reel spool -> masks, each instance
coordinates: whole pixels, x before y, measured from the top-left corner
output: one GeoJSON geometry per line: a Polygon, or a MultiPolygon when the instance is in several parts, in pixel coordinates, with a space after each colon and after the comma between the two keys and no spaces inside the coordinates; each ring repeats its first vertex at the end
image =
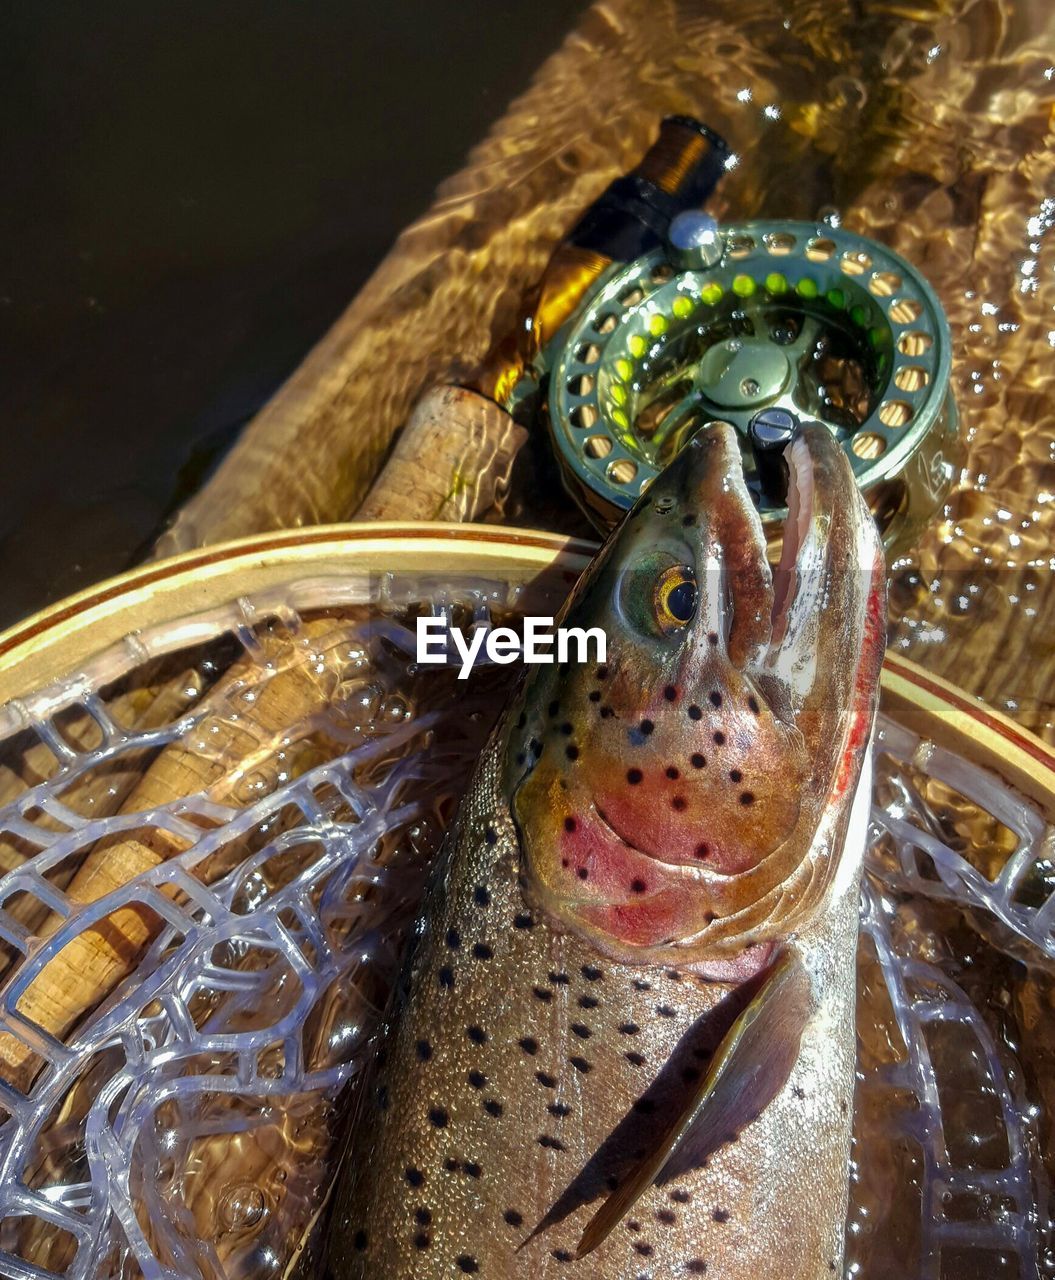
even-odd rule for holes
{"type": "Polygon", "coordinates": [[[904,259],[878,243],[822,224],[762,220],[719,229],[707,215],[691,212],[674,219],[667,245],[605,274],[547,353],[549,425],[566,484],[584,510],[601,528],[613,524],[697,429],[715,418],[733,423],[740,436],[747,481],[769,533],[777,538],[786,510],[783,450],[799,420],[822,420],[839,439],[890,547],[907,545],[938,506],[956,471],[958,446],[956,409],[949,390],[951,360],[948,324],[927,281],[904,259]]]}

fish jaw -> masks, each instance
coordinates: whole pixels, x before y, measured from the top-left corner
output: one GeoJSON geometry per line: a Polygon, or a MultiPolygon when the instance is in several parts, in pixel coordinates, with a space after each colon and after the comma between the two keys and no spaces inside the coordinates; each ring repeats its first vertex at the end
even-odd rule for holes
{"type": "Polygon", "coordinates": [[[507,784],[520,834],[528,892],[559,927],[579,931],[611,958],[729,973],[746,970],[815,912],[837,867],[849,809],[870,735],[884,642],[885,582],[881,543],[845,458],[826,427],[806,427],[788,449],[789,513],[782,559],[774,575],[766,561],[763,529],[744,482],[736,434],[727,424],[713,424],[695,437],[615,532],[573,597],[562,620],[567,625],[603,627],[609,641],[604,665],[535,669],[506,737],[507,784]],[[672,573],[692,580],[696,604],[690,616],[670,627],[648,609],[672,573]]]}

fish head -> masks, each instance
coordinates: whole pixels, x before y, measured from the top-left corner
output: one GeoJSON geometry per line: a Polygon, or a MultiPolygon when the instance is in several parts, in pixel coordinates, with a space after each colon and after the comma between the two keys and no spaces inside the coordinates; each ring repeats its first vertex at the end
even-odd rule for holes
{"type": "Polygon", "coordinates": [[[559,621],[562,628],[600,629],[606,637],[605,660],[535,667],[506,726],[506,782],[520,838],[526,893],[556,926],[587,935],[603,953],[620,960],[680,965],[717,976],[747,972],[816,910],[834,873],[872,722],[884,641],[885,581],[881,542],[845,457],[828,429],[806,426],[788,448],[789,508],[780,564],[770,569],[762,525],[744,479],[736,433],[728,424],[715,423],[700,431],[655,482],[613,534],[577,588],[559,621]]]}

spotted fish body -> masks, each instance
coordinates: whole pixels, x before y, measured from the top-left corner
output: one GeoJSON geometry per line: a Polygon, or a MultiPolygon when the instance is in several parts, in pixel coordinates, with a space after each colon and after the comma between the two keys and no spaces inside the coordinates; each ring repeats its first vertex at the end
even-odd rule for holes
{"type": "Polygon", "coordinates": [[[575,594],[563,621],[607,630],[606,664],[535,669],[482,759],[422,914],[370,1088],[364,1090],[335,1207],[325,1272],[336,1280],[428,1280],[456,1276],[638,1279],[697,1275],[827,1277],[841,1269],[854,1060],[854,964],[858,883],[868,796],[866,756],[882,649],[883,570],[876,536],[845,461],[824,428],[809,428],[790,449],[790,514],[782,563],[771,575],[731,429],[717,424],[695,438],[616,532],[575,594]]]}

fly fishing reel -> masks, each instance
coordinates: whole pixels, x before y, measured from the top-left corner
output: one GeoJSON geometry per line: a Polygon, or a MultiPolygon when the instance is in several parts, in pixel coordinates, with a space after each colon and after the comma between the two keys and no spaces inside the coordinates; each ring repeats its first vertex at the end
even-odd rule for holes
{"type": "Polygon", "coordinates": [[[825,224],[762,220],[721,228],[709,216],[692,210],[673,219],[665,245],[604,273],[544,356],[550,375],[548,410],[550,430],[567,486],[597,525],[606,526],[617,520],[699,427],[718,418],[738,428],[747,480],[768,531],[777,534],[787,508],[783,450],[800,421],[820,420],[836,433],[889,546],[907,544],[937,508],[955,473],[958,417],[949,392],[950,340],[946,318],[930,286],[908,262],[880,244],[825,224]]]}

